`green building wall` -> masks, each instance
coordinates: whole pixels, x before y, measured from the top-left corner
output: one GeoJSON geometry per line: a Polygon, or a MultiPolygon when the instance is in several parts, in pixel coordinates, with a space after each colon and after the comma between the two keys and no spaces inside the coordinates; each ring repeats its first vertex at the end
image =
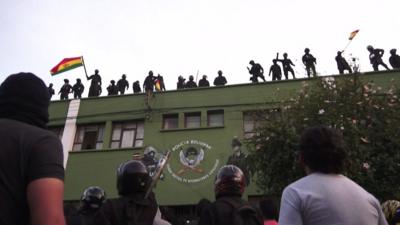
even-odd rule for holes
{"type": "MultiPolygon", "coordinates": [[[[175,147],[168,164],[172,172],[182,171],[186,180],[179,180],[171,175],[167,167],[164,172],[164,179],[159,181],[155,190],[158,202],[162,205],[182,205],[195,204],[202,198],[214,199],[213,182],[217,169],[225,164],[232,152],[231,145],[232,137],[237,136],[243,140],[243,112],[266,108],[277,107],[280,103],[291,100],[302,87],[304,82],[314,82],[316,79],[300,79],[294,80],[253,84],[245,84],[217,87],[177,90],[158,93],[150,101],[150,110],[145,104],[145,94],[129,94],[120,96],[93,98],[85,98],[81,100],[77,121],[77,125],[92,124],[104,124],[103,149],[92,151],[78,151],[69,153],[65,182],[65,200],[78,200],[82,192],[86,187],[94,185],[103,187],[106,191],[109,198],[117,197],[116,184],[116,169],[119,164],[128,160],[135,154],[142,154],[145,146],[153,146],[160,152],[165,152],[186,141],[198,141],[203,144],[205,154],[198,171],[184,171],[179,162],[179,148],[175,147]],[[142,148],[109,149],[113,122],[139,120],[144,121],[144,144],[142,148]],[[211,110],[224,110],[224,125],[217,127],[207,127],[207,112],[211,110]],[[193,129],[184,128],[184,114],[189,112],[201,112],[201,127],[193,129]],[[163,130],[163,115],[177,113],[179,117],[179,129],[163,130]],[[203,177],[201,181],[195,180],[203,177]]],[[[400,85],[400,72],[391,72],[368,73],[361,75],[362,79],[373,82],[382,87],[382,92],[392,85],[400,85]]],[[[50,107],[50,126],[58,126],[64,124],[68,108],[68,101],[53,101],[50,107]]],[[[244,195],[249,196],[262,194],[262,190],[258,190],[253,181],[244,195]]],[[[342,76],[332,76],[339,80],[342,76]]]]}

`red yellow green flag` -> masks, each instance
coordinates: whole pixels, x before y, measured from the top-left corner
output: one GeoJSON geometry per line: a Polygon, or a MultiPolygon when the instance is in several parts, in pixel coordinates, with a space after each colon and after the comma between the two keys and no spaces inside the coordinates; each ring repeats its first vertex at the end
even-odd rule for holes
{"type": "Polygon", "coordinates": [[[72,69],[79,67],[83,65],[83,62],[82,57],[74,57],[72,58],[65,58],[53,68],[50,71],[51,75],[55,75],[72,69]]]}
{"type": "Polygon", "coordinates": [[[352,32],[351,33],[349,37],[349,40],[351,40],[356,36],[359,31],[360,30],[356,30],[352,32]]]}

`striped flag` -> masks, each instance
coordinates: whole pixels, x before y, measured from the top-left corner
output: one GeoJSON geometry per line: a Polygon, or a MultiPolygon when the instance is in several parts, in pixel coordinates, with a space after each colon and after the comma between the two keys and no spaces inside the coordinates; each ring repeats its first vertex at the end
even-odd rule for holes
{"type": "Polygon", "coordinates": [[[51,75],[55,75],[81,66],[83,65],[83,62],[82,57],[75,57],[71,58],[64,58],[63,60],[50,70],[51,75]]]}
{"type": "Polygon", "coordinates": [[[351,40],[356,36],[359,31],[360,30],[356,30],[352,32],[351,31],[349,38],[349,40],[351,40]]]}

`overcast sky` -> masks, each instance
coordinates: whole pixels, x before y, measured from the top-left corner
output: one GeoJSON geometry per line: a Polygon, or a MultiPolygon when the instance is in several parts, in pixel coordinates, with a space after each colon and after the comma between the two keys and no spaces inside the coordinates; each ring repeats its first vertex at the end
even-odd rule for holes
{"type": "MultiPolygon", "coordinates": [[[[53,82],[57,93],[66,77],[74,85],[75,79],[81,77],[86,88],[84,95],[86,97],[89,86],[82,67],[51,77],[49,70],[66,57],[84,56],[89,76],[98,68],[103,79],[103,95],[111,79],[118,80],[124,72],[131,86],[135,80],[139,80],[141,85],[149,69],[164,76],[167,90],[176,89],[177,76],[181,75],[185,77],[199,73],[199,80],[203,74],[207,74],[211,84],[221,69],[230,84],[247,83],[250,76],[247,71],[248,62],[252,59],[260,63],[267,72],[278,51],[282,55],[285,51],[296,65],[297,77],[305,77],[305,72],[301,60],[305,47],[310,48],[311,52],[317,59],[317,71],[323,75],[338,74],[334,58],[338,50],[342,50],[348,42],[349,35],[353,30],[361,29],[345,53],[346,58],[351,54],[360,59],[361,71],[369,71],[373,68],[369,64],[367,47],[369,44],[385,50],[384,60],[388,65],[389,49],[400,48],[400,0],[284,0],[276,1],[266,0],[7,0],[1,0],[0,5],[0,83],[10,74],[22,71],[27,71],[35,73],[48,83],[53,82]]],[[[131,87],[128,93],[132,93],[131,87]]]]}

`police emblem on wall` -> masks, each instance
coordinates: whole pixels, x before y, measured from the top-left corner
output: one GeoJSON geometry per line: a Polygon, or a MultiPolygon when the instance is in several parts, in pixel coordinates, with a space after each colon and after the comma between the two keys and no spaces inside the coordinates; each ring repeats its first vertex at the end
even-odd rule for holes
{"type": "Polygon", "coordinates": [[[200,182],[206,179],[215,172],[219,164],[219,159],[213,157],[212,147],[208,144],[204,142],[196,140],[187,140],[179,143],[172,148],[172,155],[170,161],[167,165],[167,170],[172,176],[172,177],[181,182],[188,183],[195,183],[200,182]]]}

